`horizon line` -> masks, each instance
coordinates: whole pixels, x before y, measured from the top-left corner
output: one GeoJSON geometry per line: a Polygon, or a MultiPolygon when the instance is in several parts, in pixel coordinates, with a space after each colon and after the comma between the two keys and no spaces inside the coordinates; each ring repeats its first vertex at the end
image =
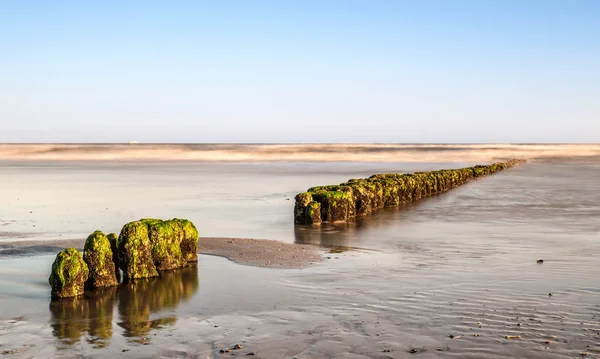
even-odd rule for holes
{"type": "Polygon", "coordinates": [[[600,142],[507,142],[139,142],[134,142],[0,142],[0,145],[127,145],[131,146],[158,145],[600,145],[600,142]]]}

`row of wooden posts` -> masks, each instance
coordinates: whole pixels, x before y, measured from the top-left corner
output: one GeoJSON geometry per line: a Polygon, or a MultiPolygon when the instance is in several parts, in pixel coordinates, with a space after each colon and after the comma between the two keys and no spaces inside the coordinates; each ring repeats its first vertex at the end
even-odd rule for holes
{"type": "Polygon", "coordinates": [[[198,258],[198,231],[191,221],[183,219],[162,220],[158,219],[142,219],[124,225],[118,237],[115,233],[106,235],[100,231],[96,231],[89,235],[85,242],[83,255],[74,248],[68,248],[58,253],[52,267],[52,271],[49,280],[52,290],[52,297],[57,298],[76,297],[83,294],[85,289],[94,289],[119,285],[121,278],[126,281],[135,279],[155,277],[162,271],[167,271],[185,267],[192,262],[196,262],[198,258]]]}

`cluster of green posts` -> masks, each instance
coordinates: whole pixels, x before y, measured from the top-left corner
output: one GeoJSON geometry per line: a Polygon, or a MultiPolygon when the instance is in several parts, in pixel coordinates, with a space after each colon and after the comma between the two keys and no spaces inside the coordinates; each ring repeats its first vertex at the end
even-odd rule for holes
{"type": "Polygon", "coordinates": [[[85,289],[96,289],[117,286],[121,279],[121,272],[124,281],[159,276],[159,272],[183,268],[198,261],[198,231],[192,222],[184,219],[161,220],[157,219],[142,219],[124,225],[118,237],[113,233],[106,235],[100,231],[93,232],[85,241],[83,256],[74,248],[67,248],[58,254],[52,266],[52,270],[49,280],[52,290],[51,294],[53,298],[63,298],[76,297],[84,294],[85,289]]]}
{"type": "Polygon", "coordinates": [[[362,179],[352,179],[339,185],[319,186],[310,188],[307,192],[299,193],[295,198],[294,218],[295,224],[307,224],[314,225],[323,223],[346,222],[357,216],[364,216],[372,214],[376,210],[386,207],[395,207],[418,200],[424,197],[444,192],[463,184],[473,179],[490,175],[494,173],[514,166],[525,161],[515,159],[509,161],[458,169],[423,172],[418,172],[410,174],[378,174],[362,179]]]}

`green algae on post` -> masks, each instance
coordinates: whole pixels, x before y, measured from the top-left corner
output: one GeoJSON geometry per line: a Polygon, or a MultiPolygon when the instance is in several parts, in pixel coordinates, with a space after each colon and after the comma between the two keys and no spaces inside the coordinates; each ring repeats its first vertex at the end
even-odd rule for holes
{"type": "MultiPolygon", "coordinates": [[[[312,194],[308,192],[304,192],[296,195],[295,198],[295,206],[294,210],[295,218],[295,222],[298,224],[302,224],[307,223],[306,214],[306,209],[308,205],[312,200],[312,194]]],[[[320,222],[320,214],[319,216],[319,224],[320,222]]]]}
{"type": "Polygon", "coordinates": [[[321,206],[320,202],[312,201],[307,205],[306,210],[306,219],[305,219],[307,224],[320,224],[321,222],[321,206]]]}
{"type": "Polygon", "coordinates": [[[198,259],[198,244],[199,236],[198,231],[194,224],[190,221],[185,219],[180,219],[176,218],[171,221],[179,224],[183,231],[183,237],[181,241],[181,253],[183,261],[192,262],[196,262],[198,259]]]}
{"type": "Polygon", "coordinates": [[[339,185],[333,185],[312,187],[307,191],[295,196],[294,217],[295,224],[315,224],[348,221],[355,217],[368,215],[379,209],[386,207],[395,207],[418,200],[424,197],[444,192],[463,184],[475,178],[484,177],[526,161],[514,159],[509,161],[452,170],[444,170],[425,172],[418,172],[411,174],[377,174],[365,179],[353,179],[339,185]]]}
{"type": "Polygon", "coordinates": [[[89,274],[87,265],[84,261],[81,254],[74,248],[67,248],[58,253],[52,266],[51,274],[49,278],[49,282],[51,286],[51,296],[54,298],[69,298],[78,296],[84,294],[84,286],[89,274]]]}
{"type": "Polygon", "coordinates": [[[115,286],[118,284],[110,241],[104,233],[100,231],[95,231],[87,238],[84,247],[83,258],[87,265],[89,270],[89,277],[87,280],[86,285],[90,288],[95,288],[115,286]]]}
{"type": "Polygon", "coordinates": [[[159,271],[173,270],[184,267],[189,263],[198,261],[198,230],[190,220],[176,218],[169,220],[147,218],[125,224],[117,240],[118,252],[118,264],[123,271],[123,278],[128,279],[147,278],[157,276],[159,271]]]}
{"type": "Polygon", "coordinates": [[[88,236],[85,242],[83,256],[74,248],[65,249],[58,254],[53,264],[49,282],[52,288],[52,298],[76,297],[84,293],[84,287],[95,289],[113,287],[119,284],[122,270],[124,279],[129,280],[155,277],[159,275],[158,271],[172,270],[189,266],[198,260],[198,231],[191,221],[176,218],[171,220],[151,219],[143,219],[125,224],[118,237],[113,233],[106,235],[101,231],[97,230],[88,236]]]}
{"type": "Polygon", "coordinates": [[[150,244],[150,250],[154,264],[159,271],[168,270],[172,270],[184,266],[185,262],[183,259],[180,246],[184,235],[183,229],[179,222],[175,221],[165,221],[158,219],[142,219],[141,222],[147,225],[150,244]]]}
{"type": "Polygon", "coordinates": [[[109,233],[107,236],[108,241],[109,239],[111,249],[113,256],[112,255],[114,265],[115,267],[115,272],[117,280],[118,281],[122,280],[121,279],[121,274],[119,262],[118,257],[118,236],[114,233],[109,233]]]}
{"type": "Polygon", "coordinates": [[[118,238],[118,258],[119,265],[123,271],[123,276],[125,280],[154,277],[159,276],[152,258],[148,229],[146,223],[139,221],[134,221],[124,225],[118,238]]]}

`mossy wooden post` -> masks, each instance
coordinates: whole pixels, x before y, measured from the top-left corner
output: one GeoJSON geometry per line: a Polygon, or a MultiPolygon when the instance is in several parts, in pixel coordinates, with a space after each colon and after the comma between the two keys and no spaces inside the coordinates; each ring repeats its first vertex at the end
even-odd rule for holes
{"type": "Polygon", "coordinates": [[[183,231],[183,237],[180,244],[182,259],[186,262],[194,262],[198,261],[198,244],[199,236],[198,231],[194,224],[190,221],[185,219],[176,219],[178,218],[172,220],[176,222],[182,227],[183,231]]]}
{"type": "Polygon", "coordinates": [[[296,195],[295,197],[294,218],[294,222],[297,224],[308,224],[306,214],[308,204],[312,201],[312,194],[308,192],[304,192],[296,195]]]}
{"type": "Polygon", "coordinates": [[[158,276],[158,273],[152,259],[148,229],[147,225],[141,221],[135,221],[126,224],[122,229],[118,239],[118,261],[123,272],[123,276],[126,280],[142,278],[146,278],[158,276]]]}
{"type": "Polygon", "coordinates": [[[473,172],[474,177],[480,177],[486,175],[486,171],[487,173],[485,166],[481,166],[479,165],[471,168],[473,172]]]}
{"type": "Polygon", "coordinates": [[[366,181],[370,182],[373,186],[373,194],[372,211],[384,208],[385,204],[384,195],[384,190],[382,180],[384,178],[385,174],[377,174],[369,177],[366,181]]]}
{"type": "Polygon", "coordinates": [[[416,186],[415,181],[411,175],[404,175],[399,178],[400,183],[399,200],[400,203],[404,204],[412,202],[414,197],[413,197],[415,186],[416,186]]]}
{"type": "Polygon", "coordinates": [[[115,268],[115,272],[117,281],[120,282],[121,278],[121,274],[118,256],[118,237],[115,233],[111,233],[107,235],[108,240],[109,240],[112,253],[112,257],[115,268]]]}
{"type": "Polygon", "coordinates": [[[182,267],[187,263],[183,259],[181,251],[181,244],[184,234],[183,229],[179,221],[165,221],[158,219],[142,219],[141,221],[147,225],[150,244],[150,250],[154,264],[158,271],[171,270],[182,267]]]}
{"type": "Polygon", "coordinates": [[[442,170],[438,171],[436,171],[437,183],[437,190],[438,188],[437,194],[442,193],[446,191],[448,186],[447,181],[446,171],[442,170]]]}
{"type": "Polygon", "coordinates": [[[308,224],[321,224],[322,221],[321,216],[321,205],[320,203],[315,201],[311,201],[306,207],[305,214],[305,219],[306,217],[305,223],[308,224]]]}
{"type": "Polygon", "coordinates": [[[115,265],[113,261],[113,254],[110,241],[104,233],[100,231],[96,231],[89,235],[85,242],[84,249],[83,258],[87,265],[89,270],[89,276],[86,285],[90,288],[97,288],[114,286],[118,285],[115,269],[115,265]]]}
{"type": "Polygon", "coordinates": [[[343,188],[336,188],[342,186],[336,186],[335,190],[326,190],[319,188],[311,189],[313,200],[320,203],[321,219],[324,222],[339,222],[346,221],[351,217],[349,213],[354,213],[355,210],[350,208],[353,205],[351,188],[347,187],[343,188]]]}
{"type": "Polygon", "coordinates": [[[81,255],[75,248],[67,248],[58,253],[52,266],[52,271],[49,280],[51,287],[51,296],[54,298],[67,298],[76,297],[84,294],[84,286],[89,274],[88,268],[81,255]]]}
{"type": "Polygon", "coordinates": [[[390,176],[386,176],[381,182],[383,186],[383,199],[384,207],[394,207],[399,205],[398,197],[398,193],[399,187],[396,178],[390,176]]]}
{"type": "Polygon", "coordinates": [[[383,189],[383,185],[380,182],[376,181],[373,181],[372,183],[374,187],[373,208],[373,210],[380,209],[384,208],[383,189]]]}
{"type": "Polygon", "coordinates": [[[347,183],[343,183],[342,186],[347,186],[352,188],[353,199],[355,211],[355,216],[362,216],[371,214],[374,209],[374,199],[376,191],[376,188],[374,184],[366,180],[362,179],[350,179],[347,183]]]}

